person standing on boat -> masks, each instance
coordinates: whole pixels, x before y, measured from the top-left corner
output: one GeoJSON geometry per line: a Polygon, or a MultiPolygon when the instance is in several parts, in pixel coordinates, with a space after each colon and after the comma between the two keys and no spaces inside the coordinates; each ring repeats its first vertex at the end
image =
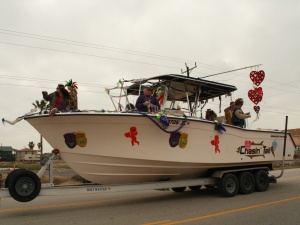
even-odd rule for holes
{"type": "Polygon", "coordinates": [[[155,97],[151,95],[151,89],[150,87],[146,87],[143,92],[144,92],[144,95],[139,96],[136,102],[136,107],[138,111],[142,112],[146,112],[157,111],[159,108],[160,110],[160,105],[158,101],[155,97]]]}
{"type": "Polygon", "coordinates": [[[235,106],[232,115],[232,121],[231,119],[232,125],[241,127],[242,129],[245,125],[245,119],[251,117],[250,113],[248,113],[244,114],[241,108],[242,108],[243,104],[243,99],[239,98],[235,101],[235,106]]]}
{"type": "Polygon", "coordinates": [[[67,83],[65,85],[67,88],[69,92],[70,96],[70,110],[75,111],[79,110],[78,109],[78,103],[77,90],[78,88],[76,82],[73,82],[72,79],[68,81],[66,81],[67,83]]]}
{"type": "Polygon", "coordinates": [[[49,105],[50,109],[50,116],[54,116],[56,112],[63,112],[70,111],[70,96],[68,92],[65,88],[63,84],[59,84],[57,87],[56,91],[49,105]]]}
{"type": "Polygon", "coordinates": [[[230,106],[228,106],[228,107],[224,109],[225,117],[225,123],[228,124],[232,124],[231,119],[232,121],[232,114],[234,109],[234,105],[235,107],[233,100],[231,103],[230,101],[230,106]]]}

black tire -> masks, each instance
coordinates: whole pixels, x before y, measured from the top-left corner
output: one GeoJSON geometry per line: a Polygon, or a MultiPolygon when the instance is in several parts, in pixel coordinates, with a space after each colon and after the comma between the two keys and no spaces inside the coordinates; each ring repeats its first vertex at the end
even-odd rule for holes
{"type": "Polygon", "coordinates": [[[186,187],[176,187],[174,188],[170,188],[175,192],[181,192],[185,191],[186,187]]]}
{"type": "Polygon", "coordinates": [[[20,202],[28,202],[34,199],[39,195],[41,188],[41,182],[39,178],[34,172],[26,170],[18,170],[11,175],[8,189],[11,196],[16,200],[20,202]]]}
{"type": "Polygon", "coordinates": [[[12,171],[8,174],[8,175],[5,180],[5,188],[8,188],[9,186],[10,177],[16,172],[20,170],[26,170],[24,169],[16,169],[12,171]]]}
{"type": "Polygon", "coordinates": [[[268,190],[269,184],[269,180],[268,173],[266,171],[262,170],[259,170],[254,173],[255,186],[255,190],[259,192],[263,192],[268,190]]]}
{"type": "Polygon", "coordinates": [[[236,195],[238,191],[239,187],[238,181],[236,176],[234,174],[228,173],[229,174],[225,174],[220,180],[219,184],[219,188],[221,192],[224,197],[232,197],[236,195]]]}
{"type": "Polygon", "coordinates": [[[199,191],[197,190],[201,189],[202,185],[199,185],[195,186],[189,186],[189,189],[193,191],[199,191]]]}
{"type": "Polygon", "coordinates": [[[215,187],[215,185],[211,184],[209,185],[203,185],[208,189],[210,189],[215,187]]]}
{"type": "Polygon", "coordinates": [[[238,175],[239,189],[239,193],[244,194],[249,194],[253,192],[255,187],[255,183],[253,175],[249,172],[242,172],[238,175]]]}

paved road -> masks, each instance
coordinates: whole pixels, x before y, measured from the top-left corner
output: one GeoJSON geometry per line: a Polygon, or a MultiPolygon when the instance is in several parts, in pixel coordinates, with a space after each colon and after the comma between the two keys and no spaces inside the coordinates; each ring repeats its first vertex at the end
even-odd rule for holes
{"type": "MultiPolygon", "coordinates": [[[[261,193],[255,192],[249,195],[238,195],[232,198],[227,198],[221,197],[217,189],[202,189],[199,191],[186,191],[182,193],[176,193],[169,191],[144,191],[112,193],[57,197],[39,197],[31,202],[25,203],[19,203],[10,198],[6,198],[2,199],[2,204],[0,208],[0,224],[6,225],[27,224],[62,224],[66,225],[73,224],[138,225],[142,224],[147,225],[169,225],[173,224],[206,225],[214,225],[218,224],[227,225],[254,225],[288,224],[293,225],[300,224],[300,169],[291,169],[285,171],[284,177],[280,178],[277,184],[270,184],[269,191],[261,193]]],[[[274,172],[279,175],[279,170],[274,172]]]]}

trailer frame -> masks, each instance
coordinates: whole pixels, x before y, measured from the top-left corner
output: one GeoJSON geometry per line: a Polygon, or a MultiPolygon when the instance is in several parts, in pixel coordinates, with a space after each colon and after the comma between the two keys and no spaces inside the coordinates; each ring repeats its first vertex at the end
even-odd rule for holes
{"type": "MultiPolygon", "coordinates": [[[[162,190],[171,189],[177,192],[184,191],[186,187],[191,187],[190,189],[196,188],[194,190],[200,189],[203,185],[207,187],[212,187],[217,186],[225,188],[225,192],[222,196],[229,197],[233,196],[237,193],[237,189],[232,193],[228,190],[226,185],[230,185],[230,183],[226,184],[222,184],[222,179],[227,173],[237,177],[236,174],[248,172],[254,173],[256,171],[262,171],[269,172],[270,168],[266,166],[260,166],[232,169],[221,169],[214,171],[210,177],[205,177],[201,178],[177,180],[162,181],[142,183],[121,184],[107,185],[91,184],[67,185],[54,185],[53,180],[53,159],[59,152],[56,148],[50,157],[44,158],[41,163],[43,166],[36,175],[39,180],[48,168],[49,172],[49,182],[41,185],[37,195],[32,199],[21,199],[22,202],[32,201],[36,196],[52,196],[75,195],[116,192],[134,191],[151,190],[162,190]]],[[[12,194],[12,188],[8,187],[8,182],[5,182],[6,187],[0,189],[0,205],[2,198],[12,197],[18,201],[12,194]]],[[[276,183],[276,178],[272,177],[268,177],[268,183],[276,183]]],[[[236,187],[228,187],[232,189],[236,187]]],[[[235,186],[240,184],[236,183],[235,186]]]]}

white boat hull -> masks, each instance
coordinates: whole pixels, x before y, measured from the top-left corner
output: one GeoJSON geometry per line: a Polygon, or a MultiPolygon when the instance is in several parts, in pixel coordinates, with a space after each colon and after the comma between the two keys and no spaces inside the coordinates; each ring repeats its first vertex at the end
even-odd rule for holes
{"type": "MultiPolygon", "coordinates": [[[[214,129],[215,125],[213,122],[196,119],[188,119],[186,124],[179,132],[188,134],[186,148],[183,143],[171,148],[169,141],[170,134],[163,132],[147,117],[137,114],[114,113],[110,114],[104,113],[69,113],[67,114],[57,114],[54,118],[46,115],[27,117],[26,119],[50,144],[55,149],[59,149],[61,158],[77,173],[84,178],[94,183],[103,184],[135,183],[174,179],[185,179],[206,176],[209,169],[262,165],[268,165],[274,162],[282,160],[284,140],[284,132],[268,131],[247,130],[225,125],[226,133],[220,134],[214,129]],[[82,132],[86,135],[86,143],[77,145],[73,148],[68,147],[65,141],[64,134],[82,132]],[[137,135],[129,131],[133,126],[137,129],[137,135]],[[220,138],[217,144],[216,137],[220,138]]],[[[289,134],[286,141],[286,159],[290,161],[293,157],[295,146],[289,134]]],[[[167,130],[172,131],[178,128],[184,119],[170,116],[167,118],[171,124],[167,130]]]]}

